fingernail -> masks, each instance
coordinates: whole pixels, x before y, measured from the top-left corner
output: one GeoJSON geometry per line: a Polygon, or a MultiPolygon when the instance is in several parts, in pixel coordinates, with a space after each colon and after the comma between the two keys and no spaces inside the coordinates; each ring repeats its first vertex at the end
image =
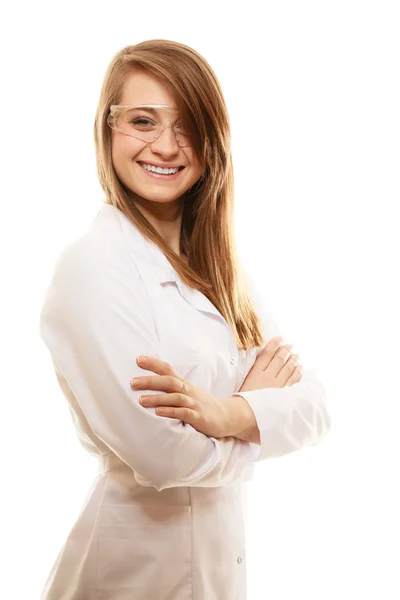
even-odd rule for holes
{"type": "Polygon", "coordinates": [[[140,381],[140,379],[139,378],[135,378],[131,380],[131,386],[135,387],[135,386],[139,385],[140,381]]]}
{"type": "Polygon", "coordinates": [[[139,363],[144,364],[146,361],[146,357],[142,356],[139,356],[137,360],[138,362],[139,363]]]}

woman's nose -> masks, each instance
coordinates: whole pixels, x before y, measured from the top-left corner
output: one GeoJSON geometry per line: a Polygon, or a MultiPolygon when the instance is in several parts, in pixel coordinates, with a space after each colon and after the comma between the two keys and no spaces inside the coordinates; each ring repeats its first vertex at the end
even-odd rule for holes
{"type": "Polygon", "coordinates": [[[177,142],[174,130],[172,124],[168,124],[161,133],[159,137],[150,145],[152,149],[159,152],[163,154],[170,154],[175,153],[179,151],[179,146],[177,142]]]}

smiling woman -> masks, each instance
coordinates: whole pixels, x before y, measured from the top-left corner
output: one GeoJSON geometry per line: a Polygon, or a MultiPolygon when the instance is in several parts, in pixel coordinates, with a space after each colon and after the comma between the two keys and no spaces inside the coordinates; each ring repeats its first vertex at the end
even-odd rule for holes
{"type": "Polygon", "coordinates": [[[233,173],[228,115],[218,80],[205,59],[188,46],[167,40],[152,40],[122,49],[113,59],[104,78],[95,120],[95,138],[98,175],[106,198],[89,231],[65,248],[58,259],[40,315],[40,333],[49,350],[61,390],[69,404],[78,436],[84,448],[98,458],[99,474],[74,525],[51,570],[41,600],[246,600],[246,554],[241,483],[251,478],[256,461],[281,456],[319,442],[330,428],[324,388],[313,371],[302,371],[287,345],[280,348],[277,325],[239,264],[233,233],[233,173]],[[135,361],[138,355],[148,358],[146,364],[135,361]],[[142,396],[151,397],[148,405],[140,401],[142,396]]]}
{"type": "Polygon", "coordinates": [[[178,107],[179,103],[174,92],[168,89],[158,76],[141,69],[133,68],[126,78],[121,94],[120,103],[111,105],[106,121],[112,130],[112,147],[113,167],[129,196],[129,207],[138,209],[147,220],[176,253],[180,255],[184,251],[180,247],[181,229],[185,194],[200,178],[204,170],[203,162],[196,152],[188,129],[184,124],[178,107]],[[164,222],[168,213],[168,223],[164,222]]]}

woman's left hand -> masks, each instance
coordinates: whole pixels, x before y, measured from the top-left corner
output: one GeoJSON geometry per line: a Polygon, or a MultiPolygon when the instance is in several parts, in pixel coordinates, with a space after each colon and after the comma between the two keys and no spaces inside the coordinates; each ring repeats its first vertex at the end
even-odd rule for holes
{"type": "Polygon", "coordinates": [[[142,368],[158,375],[135,378],[139,382],[135,385],[131,380],[131,387],[136,390],[153,390],[162,391],[162,394],[140,396],[140,403],[146,407],[157,407],[156,412],[160,416],[178,419],[193,426],[197,430],[210,437],[220,438],[232,435],[235,428],[234,413],[234,403],[229,403],[229,398],[217,398],[180,377],[168,363],[152,357],[138,357],[137,364],[142,368]],[[180,393],[185,383],[185,392],[180,393]],[[147,404],[143,400],[148,400],[147,404]]]}

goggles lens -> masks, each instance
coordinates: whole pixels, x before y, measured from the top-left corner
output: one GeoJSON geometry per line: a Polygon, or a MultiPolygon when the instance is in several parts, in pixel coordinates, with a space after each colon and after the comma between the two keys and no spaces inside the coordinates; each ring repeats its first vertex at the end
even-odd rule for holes
{"type": "Polygon", "coordinates": [[[183,124],[179,122],[177,109],[171,108],[152,108],[144,106],[127,107],[117,107],[116,110],[111,112],[108,118],[108,123],[112,128],[132,137],[139,139],[148,143],[154,142],[170,124],[173,128],[178,146],[185,147],[190,145],[188,134],[183,124]]]}

